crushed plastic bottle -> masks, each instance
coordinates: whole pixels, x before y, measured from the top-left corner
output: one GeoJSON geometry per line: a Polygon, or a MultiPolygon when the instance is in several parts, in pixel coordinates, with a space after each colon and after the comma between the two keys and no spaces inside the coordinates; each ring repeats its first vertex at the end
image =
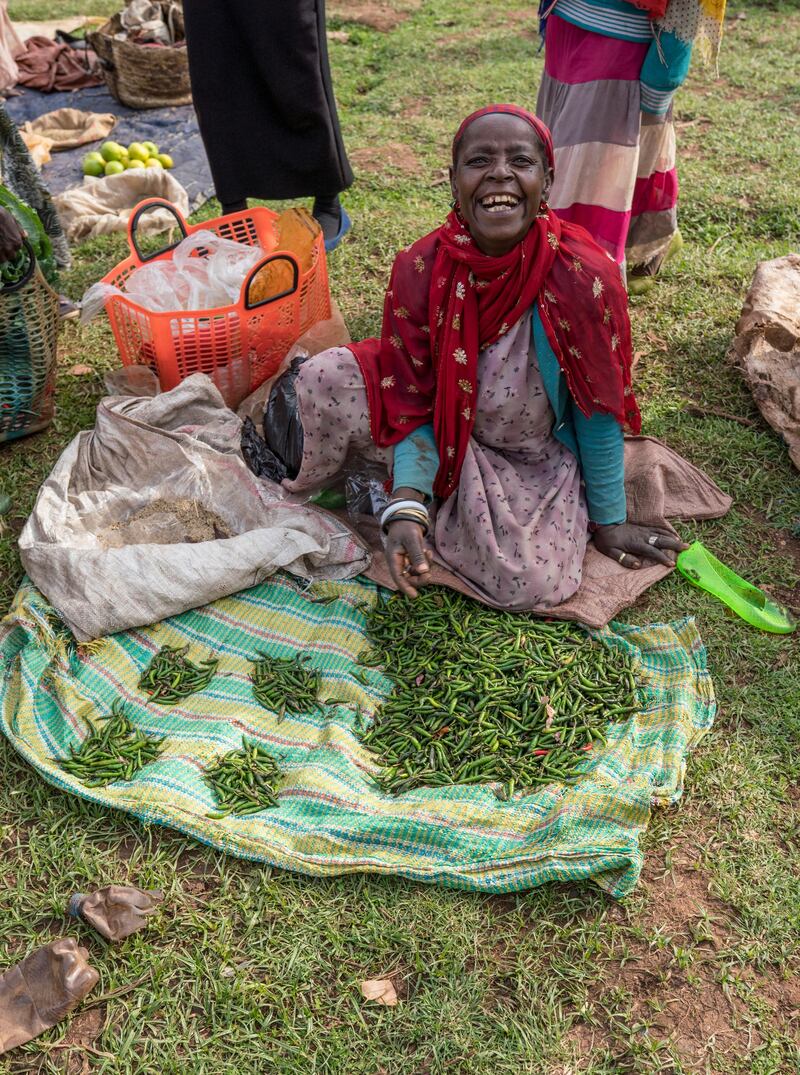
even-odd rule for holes
{"type": "Polygon", "coordinates": [[[8,969],[0,978],[0,1054],[26,1043],[58,1023],[78,1005],[99,981],[99,973],[88,964],[88,953],[73,938],[61,938],[33,952],[18,964],[8,969]]]}
{"type": "Polygon", "coordinates": [[[142,891],[135,887],[111,885],[89,894],[75,894],[70,898],[69,913],[74,917],[80,917],[105,938],[112,941],[122,940],[144,927],[148,918],[163,900],[163,893],[157,890],[142,891]]]}

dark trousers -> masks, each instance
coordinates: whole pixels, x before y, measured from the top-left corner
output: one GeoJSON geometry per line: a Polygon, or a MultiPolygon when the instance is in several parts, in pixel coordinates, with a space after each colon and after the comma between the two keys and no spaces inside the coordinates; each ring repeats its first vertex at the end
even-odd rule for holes
{"type": "Polygon", "coordinates": [[[187,45],[194,103],[219,199],[228,205],[250,196],[267,200],[339,193],[351,184],[353,177],[341,136],[332,87],[326,41],[324,0],[184,0],[187,45]]]}

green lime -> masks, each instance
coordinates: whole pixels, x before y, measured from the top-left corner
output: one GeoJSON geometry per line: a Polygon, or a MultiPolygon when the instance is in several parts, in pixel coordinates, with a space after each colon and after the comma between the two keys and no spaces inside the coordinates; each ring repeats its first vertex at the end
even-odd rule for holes
{"type": "Polygon", "coordinates": [[[123,147],[114,141],[106,141],[101,147],[99,152],[103,159],[108,162],[115,161],[119,161],[123,155],[123,147]]]}

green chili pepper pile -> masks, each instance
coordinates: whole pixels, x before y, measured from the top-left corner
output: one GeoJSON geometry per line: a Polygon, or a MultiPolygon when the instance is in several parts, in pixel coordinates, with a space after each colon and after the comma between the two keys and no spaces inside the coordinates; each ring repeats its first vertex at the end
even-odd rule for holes
{"type": "Polygon", "coordinates": [[[208,814],[209,818],[218,819],[233,813],[244,816],[253,814],[278,805],[276,786],[282,774],[278,765],[270,753],[258,744],[249,743],[243,736],[241,750],[230,752],[219,759],[205,773],[205,779],[219,801],[220,809],[208,814]]]}
{"type": "Polygon", "coordinates": [[[189,646],[182,647],[163,646],[152,659],[139,681],[139,688],[149,694],[152,701],[162,705],[174,705],[193,694],[206,688],[215,674],[218,664],[217,658],[210,658],[195,665],[186,656],[189,646]]]}
{"type": "Polygon", "coordinates": [[[259,652],[259,657],[254,661],[251,676],[254,697],[264,708],[277,713],[280,722],[286,713],[305,713],[320,710],[322,706],[318,699],[321,677],[319,671],[306,669],[304,665],[309,656],[299,654],[292,658],[276,658],[259,652]]]}
{"type": "Polygon", "coordinates": [[[136,730],[126,714],[122,702],[118,699],[113,703],[111,714],[102,730],[87,719],[91,733],[81,744],[78,750],[70,746],[70,757],[60,761],[61,769],[76,777],[90,788],[103,786],[119,781],[130,781],[140,769],[160,756],[164,739],[150,737],[136,730]]]}
{"type": "Polygon", "coordinates": [[[572,775],[587,750],[605,741],[603,730],[608,721],[622,720],[637,709],[633,664],[626,655],[595,642],[573,624],[544,622],[482,607],[454,592],[425,589],[414,602],[398,596],[378,605],[368,618],[368,632],[372,645],[361,664],[378,665],[397,684],[362,739],[386,765],[379,779],[384,790],[397,794],[416,787],[497,782],[500,798],[572,775]]]}

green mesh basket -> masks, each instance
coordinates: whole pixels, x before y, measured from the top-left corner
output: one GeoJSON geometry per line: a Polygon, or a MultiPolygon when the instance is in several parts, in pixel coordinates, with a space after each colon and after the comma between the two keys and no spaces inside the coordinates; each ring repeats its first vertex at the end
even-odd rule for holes
{"type": "Polygon", "coordinates": [[[38,265],[31,245],[25,240],[29,261],[27,271],[17,283],[4,286],[0,291],[0,443],[33,433],[46,427],[53,418],[59,312],[58,296],[45,279],[38,265]]]}

